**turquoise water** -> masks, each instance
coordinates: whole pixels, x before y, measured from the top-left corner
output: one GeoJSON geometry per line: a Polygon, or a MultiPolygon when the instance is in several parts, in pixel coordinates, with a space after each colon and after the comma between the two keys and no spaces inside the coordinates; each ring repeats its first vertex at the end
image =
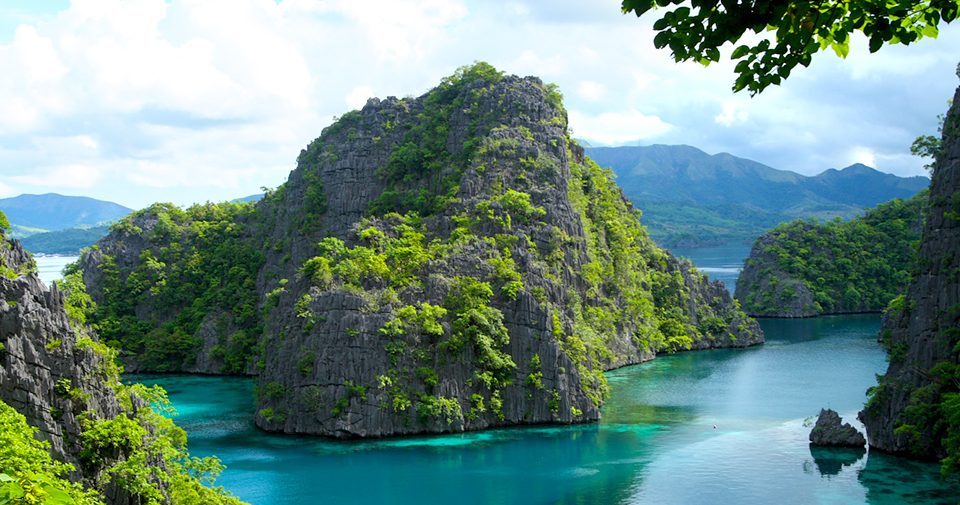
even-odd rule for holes
{"type": "Polygon", "coordinates": [[[880,322],[875,315],[763,321],[768,344],[745,351],[724,350],[677,354],[608,373],[613,392],[599,424],[564,427],[528,427],[458,435],[361,442],[336,442],[323,439],[269,435],[256,430],[252,423],[253,385],[250,379],[188,376],[138,376],[140,380],[165,386],[179,413],[178,422],[190,433],[190,449],[197,455],[217,454],[228,466],[218,483],[256,505],[325,503],[590,504],[676,503],[697,504],[762,504],[957,503],[960,489],[940,481],[937,467],[874,453],[842,451],[810,451],[804,419],[828,405],[852,422],[864,399],[864,391],[885,367],[884,356],[874,339],[880,322]]]}

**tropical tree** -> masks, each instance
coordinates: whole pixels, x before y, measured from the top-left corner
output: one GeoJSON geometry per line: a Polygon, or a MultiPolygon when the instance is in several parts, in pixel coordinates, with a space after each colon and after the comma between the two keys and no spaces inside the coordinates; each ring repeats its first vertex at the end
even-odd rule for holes
{"type": "Polygon", "coordinates": [[[754,95],[769,86],[779,84],[799,65],[808,66],[816,53],[831,48],[842,58],[848,54],[851,35],[858,31],[868,38],[870,52],[876,52],[886,44],[911,44],[925,37],[937,37],[939,24],[954,22],[960,11],[960,0],[832,0],[814,1],[792,0],[622,0],[623,13],[634,12],[638,17],[659,8],[662,14],[652,27],[658,32],[654,39],[656,48],[670,48],[676,61],[697,61],[705,65],[721,60],[720,48],[727,43],[735,45],[749,32],[759,35],[733,48],[730,58],[739,61],[735,68],[737,78],[732,88],[736,91],[747,90],[754,95]]]}

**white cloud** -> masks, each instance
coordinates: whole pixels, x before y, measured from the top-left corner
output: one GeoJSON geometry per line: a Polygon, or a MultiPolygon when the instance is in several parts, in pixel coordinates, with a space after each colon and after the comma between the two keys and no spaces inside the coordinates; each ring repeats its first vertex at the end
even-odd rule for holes
{"type": "Polygon", "coordinates": [[[518,57],[511,63],[510,68],[523,69],[517,71],[524,74],[543,76],[550,78],[564,74],[568,71],[570,60],[564,56],[559,54],[555,54],[548,56],[544,56],[533,50],[527,49],[522,51],[518,57]]]}
{"type": "Polygon", "coordinates": [[[944,28],[939,39],[905,47],[892,46],[872,55],[855,46],[847,61],[819,54],[809,69],[798,69],[784,85],[752,98],[731,93],[733,64],[676,64],[668,52],[653,49],[652,17],[622,16],[618,0],[591,2],[563,0],[546,4],[522,0],[500,3],[466,0],[76,0],[58,14],[26,15],[0,38],[0,122],[0,183],[17,192],[73,187],[138,208],[158,199],[180,203],[237,197],[280,184],[294,165],[297,154],[334,116],[363,105],[370,96],[422,94],[460,65],[481,59],[518,75],[536,75],[561,87],[576,136],[610,144],[641,142],[688,143],[712,152],[726,151],[775,166],[809,173],[872,157],[884,169],[901,174],[923,173],[921,161],[906,154],[914,136],[936,131],[936,121],[957,82],[953,74],[960,48],[960,27],[944,28]]]}
{"type": "Polygon", "coordinates": [[[20,67],[24,73],[24,77],[30,82],[57,80],[64,76],[67,72],[67,67],[63,65],[50,39],[39,35],[35,27],[28,25],[20,25],[16,30],[13,44],[18,56],[20,67]]]}
{"type": "Polygon", "coordinates": [[[16,196],[19,192],[10,186],[0,181],[0,198],[8,197],[12,196],[16,196]]]}
{"type": "Polygon", "coordinates": [[[588,80],[579,82],[577,89],[577,93],[582,99],[593,102],[601,100],[606,94],[606,86],[599,82],[588,80]]]}
{"type": "Polygon", "coordinates": [[[731,100],[727,100],[722,103],[722,112],[714,117],[714,122],[723,126],[729,127],[735,124],[744,122],[748,119],[749,115],[746,111],[742,110],[738,104],[731,100]]]}
{"type": "Polygon", "coordinates": [[[345,99],[346,105],[351,109],[359,109],[363,107],[368,99],[375,96],[375,94],[372,87],[368,86],[361,86],[352,89],[345,99]]]}
{"type": "Polygon", "coordinates": [[[877,155],[870,149],[863,146],[855,146],[849,150],[848,160],[850,164],[860,163],[872,167],[876,167],[877,161],[877,155]]]}
{"type": "Polygon", "coordinates": [[[40,112],[25,99],[17,96],[6,96],[0,102],[0,133],[7,133],[28,131],[39,125],[40,119],[40,112]]]}
{"type": "Polygon", "coordinates": [[[59,188],[78,189],[91,188],[101,181],[104,169],[101,167],[82,164],[72,164],[43,169],[34,174],[28,175],[14,176],[9,179],[20,183],[35,186],[59,188]]]}
{"type": "Polygon", "coordinates": [[[457,0],[374,0],[363,2],[352,0],[335,0],[316,4],[319,11],[327,10],[347,17],[353,22],[363,27],[367,39],[373,47],[379,59],[404,60],[420,60],[436,49],[438,43],[449,35],[445,30],[447,26],[465,17],[468,12],[466,5],[457,0]]]}
{"type": "Polygon", "coordinates": [[[665,122],[661,118],[654,115],[647,115],[635,110],[629,110],[621,112],[606,112],[596,115],[589,115],[576,111],[569,111],[569,120],[571,128],[577,137],[606,144],[620,144],[639,141],[648,141],[656,138],[671,130],[673,126],[665,122]]]}

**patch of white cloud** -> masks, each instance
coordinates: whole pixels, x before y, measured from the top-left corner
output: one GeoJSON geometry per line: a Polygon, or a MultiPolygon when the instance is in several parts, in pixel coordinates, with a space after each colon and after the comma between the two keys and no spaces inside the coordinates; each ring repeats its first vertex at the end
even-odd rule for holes
{"type": "Polygon", "coordinates": [[[749,118],[749,114],[736,102],[732,100],[727,100],[722,102],[722,108],[720,113],[714,117],[714,122],[726,127],[730,127],[738,123],[743,123],[749,118]]]}
{"type": "Polygon", "coordinates": [[[42,168],[31,174],[14,176],[9,179],[19,183],[34,186],[62,189],[83,189],[90,188],[99,183],[104,173],[104,167],[84,164],[68,164],[46,168],[42,168]]]}
{"type": "Polygon", "coordinates": [[[364,36],[374,49],[377,57],[382,60],[422,60],[436,48],[435,44],[451,35],[446,31],[450,25],[464,18],[468,13],[467,5],[457,0],[373,0],[361,2],[353,0],[332,0],[327,2],[317,2],[313,7],[319,12],[335,13],[345,17],[362,28],[364,36]]]}
{"type": "Polygon", "coordinates": [[[873,167],[877,167],[877,155],[872,149],[862,146],[855,146],[850,149],[847,160],[851,164],[859,163],[868,166],[873,167]]]}
{"type": "Polygon", "coordinates": [[[577,92],[579,97],[587,101],[594,102],[601,100],[606,94],[607,90],[605,84],[590,80],[584,80],[579,83],[577,87],[577,92]]]}
{"type": "Polygon", "coordinates": [[[375,96],[375,94],[372,87],[368,86],[360,86],[352,89],[345,99],[345,102],[348,108],[353,109],[360,109],[365,105],[368,99],[375,96]]]}
{"type": "Polygon", "coordinates": [[[28,25],[20,25],[16,30],[13,46],[17,54],[19,66],[22,70],[24,79],[33,83],[60,79],[67,73],[68,69],[61,61],[51,39],[40,36],[35,27],[28,25]]]}
{"type": "Polygon", "coordinates": [[[557,53],[546,55],[532,49],[524,49],[510,64],[510,68],[525,69],[519,73],[527,75],[545,76],[547,78],[556,78],[556,76],[567,74],[570,67],[571,61],[566,55],[557,53]]]}
{"type": "Polygon", "coordinates": [[[591,115],[573,110],[569,112],[569,123],[576,137],[598,142],[607,145],[612,145],[653,140],[670,131],[674,127],[657,116],[645,114],[636,110],[630,110],[619,112],[605,112],[595,115],[591,115]]]}
{"type": "Polygon", "coordinates": [[[0,102],[0,134],[5,133],[15,133],[29,131],[39,125],[41,119],[40,113],[29,101],[22,97],[16,96],[6,96],[0,102]]]}
{"type": "Polygon", "coordinates": [[[21,193],[12,187],[0,181],[0,198],[2,198],[19,195],[21,193]]]}

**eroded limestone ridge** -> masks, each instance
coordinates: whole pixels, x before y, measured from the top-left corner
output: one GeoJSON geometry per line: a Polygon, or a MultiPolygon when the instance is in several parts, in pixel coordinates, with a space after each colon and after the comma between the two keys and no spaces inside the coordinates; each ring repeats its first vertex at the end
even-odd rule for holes
{"type": "Polygon", "coordinates": [[[937,460],[948,457],[947,466],[957,470],[960,453],[960,401],[958,397],[960,344],[960,88],[944,121],[941,149],[933,170],[926,221],[923,228],[917,268],[905,297],[897,301],[886,315],[881,332],[881,341],[890,353],[890,366],[859,416],[866,428],[871,447],[890,452],[937,460]]]}
{"type": "Polygon", "coordinates": [[[101,342],[86,322],[85,310],[91,306],[78,273],[68,275],[66,281],[47,287],[38,278],[34,261],[18,242],[7,239],[0,228],[0,414],[0,436],[4,445],[0,460],[0,472],[5,478],[0,485],[5,496],[19,497],[25,503],[48,498],[81,505],[123,505],[145,503],[202,503],[240,505],[239,501],[220,489],[203,486],[201,478],[210,483],[223,466],[209,458],[191,458],[186,451],[186,434],[153,408],[164,408],[166,397],[160,390],[121,383],[115,352],[101,342]]]}
{"type": "Polygon", "coordinates": [[[143,363],[143,351],[168,370],[200,368],[223,371],[258,373],[257,425],[267,430],[341,437],[370,437],[469,430],[529,423],[572,423],[596,420],[608,389],[602,371],[654,358],[656,353],[762,343],[760,327],[741,312],[720,283],[709,283],[689,262],[677,260],[652,242],[609,172],[595,165],[570,138],[560,93],[536,78],[507,76],[482,63],[464,68],[421,97],[372,99],[361,109],[345,114],[302,152],[289,180],[253,207],[194,208],[183,211],[158,206],[132,216],[82,259],[88,287],[97,303],[100,325],[125,318],[151,325],[115,338],[130,359],[143,363]],[[197,231],[222,237],[214,241],[250,260],[232,267],[226,255],[211,254],[197,231]],[[253,312],[235,303],[252,293],[257,303],[253,312]],[[207,263],[222,265],[199,276],[191,268],[207,263]],[[243,287],[235,296],[221,291],[226,282],[243,287]],[[173,296],[184,289],[198,295],[193,299],[173,296]]]}
{"type": "Polygon", "coordinates": [[[29,424],[38,428],[42,438],[51,442],[51,454],[58,460],[78,464],[80,424],[77,416],[91,410],[99,417],[114,417],[121,409],[114,393],[102,379],[103,359],[88,346],[78,344],[79,335],[69,321],[64,306],[64,297],[55,285],[47,290],[34,272],[34,261],[18,242],[7,240],[0,235],[0,267],[6,274],[0,276],[0,361],[0,399],[25,416],[29,424]]]}

